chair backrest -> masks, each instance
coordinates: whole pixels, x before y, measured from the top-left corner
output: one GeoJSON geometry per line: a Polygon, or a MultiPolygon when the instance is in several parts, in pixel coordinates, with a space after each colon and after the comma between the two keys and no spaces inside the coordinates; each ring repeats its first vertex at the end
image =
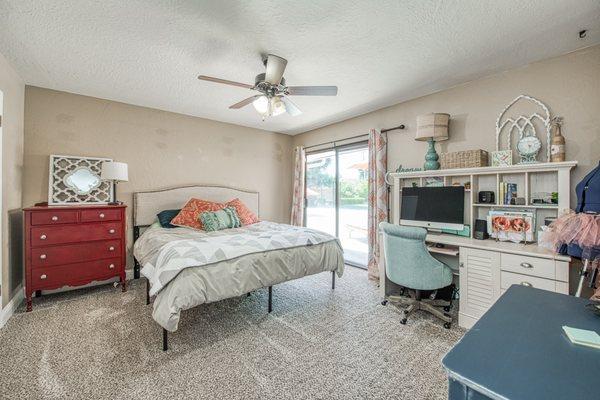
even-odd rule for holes
{"type": "Polygon", "coordinates": [[[452,284],[452,272],[450,268],[430,255],[425,242],[427,232],[424,228],[395,225],[383,222],[379,226],[383,234],[386,275],[388,279],[397,284],[414,290],[436,290],[452,284]]]}

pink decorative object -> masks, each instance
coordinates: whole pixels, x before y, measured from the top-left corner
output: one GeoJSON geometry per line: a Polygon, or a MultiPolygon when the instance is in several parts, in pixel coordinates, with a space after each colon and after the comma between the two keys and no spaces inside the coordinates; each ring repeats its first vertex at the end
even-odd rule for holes
{"type": "Polygon", "coordinates": [[[582,258],[592,260],[600,257],[600,215],[584,213],[577,213],[570,211],[561,216],[549,226],[549,230],[544,235],[541,244],[557,251],[563,245],[569,245],[574,244],[579,246],[583,251],[582,258]]]}

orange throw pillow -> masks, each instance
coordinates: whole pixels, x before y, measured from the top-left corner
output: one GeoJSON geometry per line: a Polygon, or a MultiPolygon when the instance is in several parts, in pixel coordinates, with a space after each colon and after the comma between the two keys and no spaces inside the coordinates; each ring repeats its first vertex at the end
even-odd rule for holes
{"type": "Polygon", "coordinates": [[[195,229],[203,230],[203,226],[199,217],[201,213],[209,211],[217,211],[225,207],[225,204],[219,203],[193,198],[191,198],[184,206],[176,217],[171,220],[171,224],[176,226],[189,227],[195,229]]]}
{"type": "Polygon", "coordinates": [[[243,226],[253,224],[259,222],[258,218],[238,197],[226,203],[226,206],[230,206],[235,208],[241,222],[243,226]]]}

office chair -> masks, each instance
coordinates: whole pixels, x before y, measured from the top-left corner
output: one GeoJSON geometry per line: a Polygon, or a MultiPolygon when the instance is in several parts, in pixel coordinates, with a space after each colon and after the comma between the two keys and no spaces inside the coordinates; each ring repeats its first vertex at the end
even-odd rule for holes
{"type": "Polygon", "coordinates": [[[388,296],[388,300],[399,308],[403,307],[404,318],[399,322],[406,324],[408,316],[413,312],[419,310],[426,311],[445,322],[443,327],[450,329],[453,317],[435,307],[444,307],[448,312],[451,306],[451,301],[437,300],[430,297],[422,298],[423,291],[436,291],[451,285],[453,277],[452,270],[448,266],[431,256],[425,243],[427,232],[425,228],[402,226],[383,222],[378,226],[383,233],[383,239],[385,262],[385,270],[387,278],[392,282],[414,293],[413,297],[408,298],[403,296],[388,296]]]}

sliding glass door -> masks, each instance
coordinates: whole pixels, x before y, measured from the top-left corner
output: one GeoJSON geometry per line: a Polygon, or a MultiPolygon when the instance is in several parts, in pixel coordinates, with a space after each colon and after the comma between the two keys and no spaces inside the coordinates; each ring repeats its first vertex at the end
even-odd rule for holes
{"type": "Polygon", "coordinates": [[[368,152],[366,142],[340,147],[330,150],[307,154],[306,189],[306,226],[326,232],[338,237],[344,250],[345,261],[349,264],[363,267],[367,266],[367,242],[368,152]]]}

